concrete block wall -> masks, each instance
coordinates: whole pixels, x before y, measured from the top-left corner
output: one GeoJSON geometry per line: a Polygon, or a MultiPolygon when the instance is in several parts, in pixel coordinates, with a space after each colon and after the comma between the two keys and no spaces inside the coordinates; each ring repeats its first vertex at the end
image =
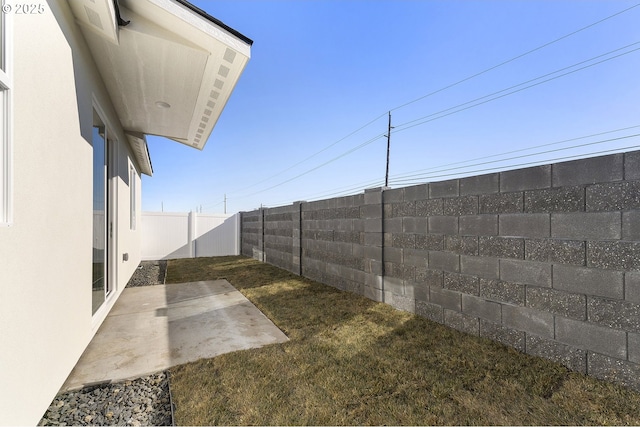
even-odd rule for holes
{"type": "MultiPolygon", "coordinates": [[[[393,189],[371,189],[360,195],[298,204],[282,208],[277,212],[299,211],[299,246],[293,232],[281,232],[292,238],[276,248],[265,248],[268,263],[270,251],[277,251],[276,262],[292,271],[341,289],[348,290],[425,317],[462,331],[495,340],[527,353],[557,361],[574,370],[640,390],[640,152],[632,152],[393,189]],[[300,265],[294,265],[298,251],[300,265]],[[287,256],[287,242],[292,243],[287,256]]],[[[254,255],[257,220],[243,226],[243,254],[254,255]]],[[[274,228],[294,229],[277,219],[276,210],[265,210],[264,233],[274,228]]],[[[248,218],[260,217],[254,212],[243,214],[248,218]]]]}

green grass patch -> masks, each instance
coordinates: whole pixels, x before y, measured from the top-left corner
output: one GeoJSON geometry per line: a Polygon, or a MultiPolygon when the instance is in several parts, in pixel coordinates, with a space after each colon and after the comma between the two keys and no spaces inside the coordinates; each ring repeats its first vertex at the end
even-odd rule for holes
{"type": "Polygon", "coordinates": [[[290,338],[289,342],[256,349],[236,352],[176,367],[171,370],[171,385],[178,425],[640,425],[640,393],[571,372],[555,363],[527,355],[488,340],[467,335],[422,318],[350,293],[340,291],[246,257],[220,257],[176,260],[168,262],[167,284],[225,278],[259,308],[290,338]]]}

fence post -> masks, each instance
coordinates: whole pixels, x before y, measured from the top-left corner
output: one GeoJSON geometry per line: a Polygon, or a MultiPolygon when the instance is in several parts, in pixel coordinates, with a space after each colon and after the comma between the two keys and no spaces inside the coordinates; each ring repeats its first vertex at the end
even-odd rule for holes
{"type": "Polygon", "coordinates": [[[293,227],[292,236],[292,272],[299,275],[302,275],[302,205],[303,201],[297,201],[293,203],[292,222],[293,227]]]}
{"type": "Polygon", "coordinates": [[[188,242],[187,242],[189,249],[189,257],[194,259],[197,255],[196,250],[196,243],[195,239],[196,233],[196,212],[190,211],[188,215],[188,242]]]}
{"type": "Polygon", "coordinates": [[[242,253],[242,219],[243,213],[239,212],[234,215],[236,228],[235,245],[235,255],[241,255],[242,253]]]}
{"type": "Polygon", "coordinates": [[[364,205],[361,210],[361,218],[365,220],[364,229],[364,241],[365,281],[364,296],[376,301],[384,302],[384,274],[383,249],[384,245],[383,222],[383,195],[385,187],[377,187],[379,188],[366,189],[364,195],[364,205]]]}

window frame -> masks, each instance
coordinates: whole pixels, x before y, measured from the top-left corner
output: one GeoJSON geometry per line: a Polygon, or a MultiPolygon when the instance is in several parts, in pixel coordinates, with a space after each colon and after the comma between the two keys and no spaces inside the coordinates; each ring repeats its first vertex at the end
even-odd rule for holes
{"type": "Polygon", "coordinates": [[[11,14],[0,13],[0,226],[9,226],[12,222],[12,132],[11,120],[13,84],[11,68],[13,61],[12,18],[11,14]]]}
{"type": "Polygon", "coordinates": [[[137,172],[135,167],[131,162],[129,165],[129,178],[130,200],[130,230],[135,231],[137,227],[137,211],[136,207],[137,191],[137,185],[136,181],[137,177],[137,172]]]}

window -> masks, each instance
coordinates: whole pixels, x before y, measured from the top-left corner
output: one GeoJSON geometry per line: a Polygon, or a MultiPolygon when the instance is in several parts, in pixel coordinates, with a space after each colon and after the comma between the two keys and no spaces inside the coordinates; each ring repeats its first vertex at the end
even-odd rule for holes
{"type": "Polygon", "coordinates": [[[7,224],[11,221],[10,196],[10,185],[11,173],[10,175],[11,143],[10,115],[11,109],[11,88],[12,86],[10,69],[11,57],[10,43],[11,39],[10,30],[11,19],[9,14],[0,13],[0,224],[7,224]]]}
{"type": "Polygon", "coordinates": [[[130,165],[129,187],[130,189],[130,230],[136,230],[136,197],[137,199],[136,190],[136,182],[137,174],[135,169],[133,165],[130,165]]]}

